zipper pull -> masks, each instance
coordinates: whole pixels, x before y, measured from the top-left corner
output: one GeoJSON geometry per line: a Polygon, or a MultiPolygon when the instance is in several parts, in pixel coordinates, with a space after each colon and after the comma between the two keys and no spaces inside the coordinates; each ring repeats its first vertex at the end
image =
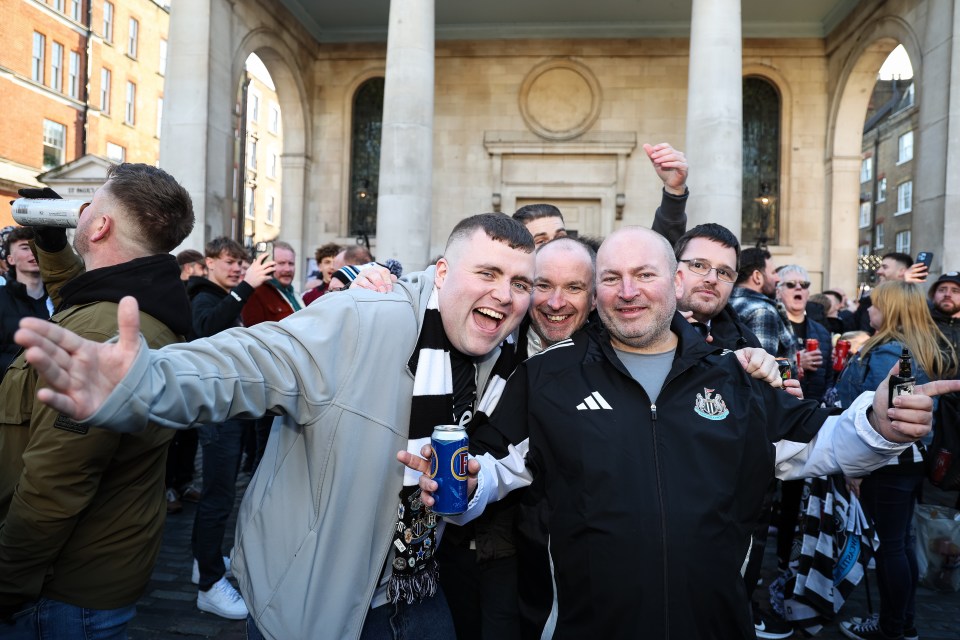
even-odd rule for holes
{"type": "Polygon", "coordinates": [[[657,420],[657,408],[655,403],[651,404],[651,412],[652,420],[655,421],[657,420]]]}

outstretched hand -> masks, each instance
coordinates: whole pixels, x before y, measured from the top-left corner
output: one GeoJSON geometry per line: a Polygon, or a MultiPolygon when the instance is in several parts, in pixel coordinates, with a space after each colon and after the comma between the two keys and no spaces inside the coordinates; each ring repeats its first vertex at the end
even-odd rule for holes
{"type": "MultiPolygon", "coordinates": [[[[430,478],[430,459],[433,454],[433,448],[428,444],[421,448],[421,457],[404,450],[397,453],[397,460],[413,471],[417,471],[422,474],[419,481],[419,486],[421,490],[421,499],[426,506],[431,507],[436,503],[432,493],[438,489],[438,484],[430,478]]],[[[468,461],[467,468],[468,474],[467,479],[468,495],[472,496],[477,486],[477,477],[480,471],[480,464],[476,459],[471,457],[468,461]]]]}
{"type": "Polygon", "coordinates": [[[140,323],[138,306],[135,298],[127,296],[120,301],[117,314],[119,337],[115,342],[101,343],[83,339],[76,334],[53,323],[35,318],[25,318],[20,321],[20,328],[15,335],[15,342],[25,348],[25,358],[48,386],[39,390],[37,396],[39,400],[76,420],[84,420],[94,414],[130,368],[140,349],[140,323]]]}
{"type": "MultiPolygon", "coordinates": [[[[871,423],[884,438],[892,442],[912,442],[926,435],[931,429],[932,423],[933,397],[952,392],[960,391],[960,379],[942,380],[933,381],[922,385],[915,385],[911,395],[903,395],[893,398],[893,407],[888,407],[888,394],[890,375],[888,375],[876,390],[873,402],[873,411],[871,423]]],[[[894,365],[890,372],[892,374],[899,370],[899,365],[894,365]]]]}
{"type": "Polygon", "coordinates": [[[656,145],[644,144],[643,148],[651,161],[658,176],[662,180],[666,192],[679,196],[685,194],[688,166],[685,156],[682,152],[675,149],[668,143],[661,143],[656,145]]]}

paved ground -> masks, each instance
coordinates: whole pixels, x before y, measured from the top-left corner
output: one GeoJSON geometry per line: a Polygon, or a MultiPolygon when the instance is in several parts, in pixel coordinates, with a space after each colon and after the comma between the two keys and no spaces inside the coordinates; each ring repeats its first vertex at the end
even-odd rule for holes
{"type": "MultiPolygon", "coordinates": [[[[195,505],[186,504],[182,513],[168,517],[159,560],[145,595],[138,604],[138,613],[130,627],[130,640],[192,639],[241,640],[245,638],[243,622],[229,621],[196,609],[196,587],[190,583],[191,562],[190,537],[195,505]]],[[[917,595],[917,625],[922,640],[960,640],[960,593],[940,593],[921,587],[917,595]]],[[[840,613],[839,620],[866,615],[868,610],[864,588],[860,585],[840,613]]],[[[932,487],[928,487],[925,494],[935,502],[952,505],[956,495],[939,494],[932,487]]],[[[840,640],[844,638],[835,623],[826,628],[816,637],[825,640],[840,640]]],[[[875,578],[871,571],[870,580],[874,607],[878,601],[875,578]]],[[[768,544],[766,566],[775,567],[776,563],[768,544]]],[[[234,524],[232,518],[228,528],[228,540],[225,548],[229,548],[234,524]]],[[[246,478],[241,478],[240,489],[244,488],[246,478]]],[[[770,575],[765,575],[767,585],[770,575]]],[[[794,638],[802,637],[797,633],[794,638]]]]}

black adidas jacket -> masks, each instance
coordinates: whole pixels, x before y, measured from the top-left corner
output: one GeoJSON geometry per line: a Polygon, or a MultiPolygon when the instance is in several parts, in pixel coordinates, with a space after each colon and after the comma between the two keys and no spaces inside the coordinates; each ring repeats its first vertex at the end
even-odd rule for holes
{"type": "Polygon", "coordinates": [[[484,451],[480,484],[463,522],[482,511],[483,505],[536,478],[547,505],[547,525],[558,615],[552,638],[650,638],[730,640],[755,637],[741,573],[765,490],[774,468],[781,477],[828,474],[840,468],[856,476],[883,463],[888,453],[904,449],[881,439],[865,420],[869,397],[858,400],[857,409],[836,420],[813,401],[802,401],[747,376],[735,356],[705,343],[687,321],[676,314],[671,328],[679,337],[676,358],[655,407],[619,361],[603,328],[591,327],[522,364],[512,376],[489,424],[472,435],[471,449],[484,451]]]}

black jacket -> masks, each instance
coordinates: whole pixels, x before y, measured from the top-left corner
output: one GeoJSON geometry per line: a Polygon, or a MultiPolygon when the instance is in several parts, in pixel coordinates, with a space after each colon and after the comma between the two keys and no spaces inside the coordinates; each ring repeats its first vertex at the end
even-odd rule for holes
{"type": "Polygon", "coordinates": [[[187,293],[191,301],[193,334],[190,339],[212,336],[229,328],[242,326],[241,311],[255,289],[243,280],[229,292],[206,278],[192,275],[187,282],[187,293]]]}
{"type": "Polygon", "coordinates": [[[934,306],[931,310],[932,317],[940,330],[945,336],[956,352],[958,357],[960,357],[960,318],[955,318],[938,310],[934,306]]]}
{"type": "Polygon", "coordinates": [[[710,334],[714,340],[709,344],[716,348],[728,349],[733,351],[748,347],[757,348],[762,348],[758,338],[739,318],[736,312],[731,305],[727,304],[718,315],[711,319],[710,328],[710,334]]]}
{"type": "Polygon", "coordinates": [[[38,300],[29,296],[25,285],[12,278],[7,278],[6,284],[0,287],[0,380],[4,373],[20,351],[20,347],[14,342],[13,337],[18,328],[20,319],[26,317],[33,317],[49,319],[50,315],[47,305],[47,294],[38,300]]]}
{"type": "Polygon", "coordinates": [[[734,355],[707,343],[678,313],[671,328],[679,337],[676,356],[655,406],[619,361],[603,328],[592,326],[519,366],[509,382],[489,424],[474,434],[470,448],[503,459],[528,446],[526,464],[547,504],[546,518],[559,609],[554,638],[637,638],[730,640],[755,637],[741,569],[774,465],[774,441],[810,442],[830,412],[748,377],[734,355]]]}

